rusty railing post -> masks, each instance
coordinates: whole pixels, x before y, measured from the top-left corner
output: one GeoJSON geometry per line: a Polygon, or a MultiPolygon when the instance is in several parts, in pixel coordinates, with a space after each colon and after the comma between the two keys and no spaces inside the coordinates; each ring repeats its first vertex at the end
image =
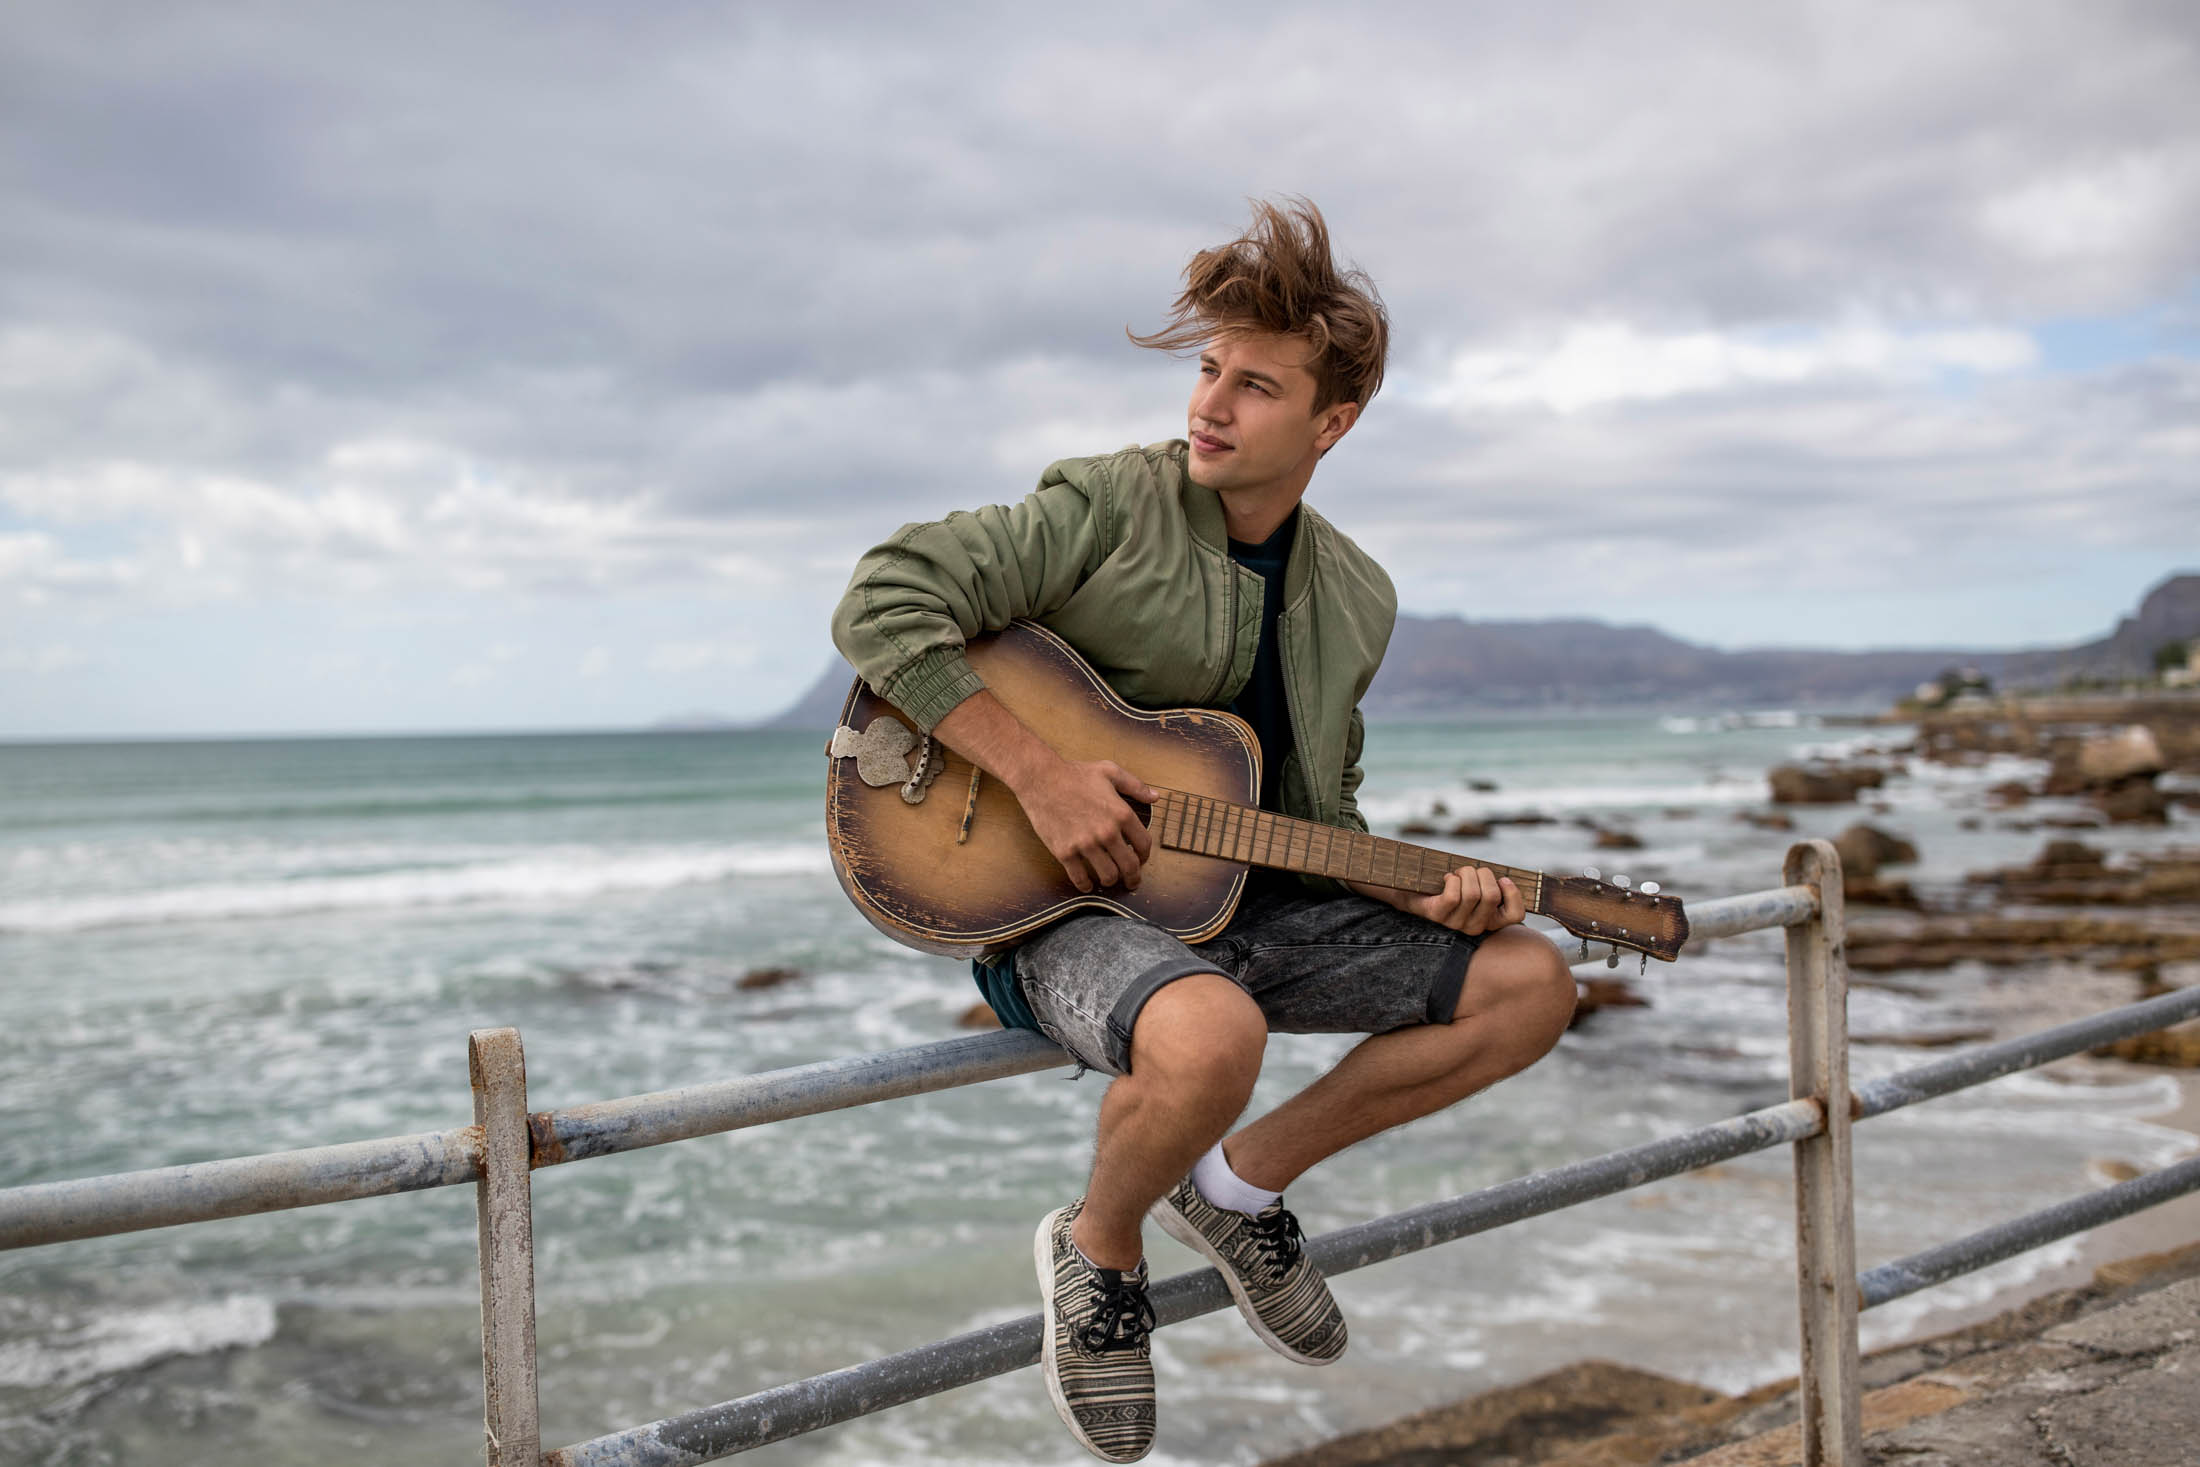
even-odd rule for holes
{"type": "Polygon", "coordinates": [[[469,1067],[475,1118],[484,1139],[477,1198],[487,1456],[489,1467],[536,1467],[541,1455],[537,1379],[531,1203],[530,1143],[523,1048],[516,1028],[475,1030],[469,1037],[469,1067]]]}
{"type": "Polygon", "coordinates": [[[1819,900],[1816,916],[1785,929],[1792,1097],[1816,1099],[1826,1113],[1823,1133],[1794,1142],[1800,1340],[1799,1403],[1804,1467],[1862,1467],[1856,1268],[1853,1217],[1844,909],[1840,859],[1830,842],[1813,839],[1790,847],[1785,864],[1785,881],[1815,887],[1819,900]]]}

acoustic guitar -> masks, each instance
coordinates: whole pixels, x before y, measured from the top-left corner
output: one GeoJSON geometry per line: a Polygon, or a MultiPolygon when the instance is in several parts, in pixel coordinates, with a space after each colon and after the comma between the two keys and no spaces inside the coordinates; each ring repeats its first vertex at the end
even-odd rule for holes
{"type": "Polygon", "coordinates": [[[1441,892],[1446,872],[1471,864],[1514,879],[1531,911],[1551,917],[1575,935],[1670,961],[1688,937],[1688,922],[1678,899],[1580,877],[1557,877],[1260,810],[1261,753],[1251,726],[1229,713],[1207,709],[1142,710],[1122,701],[1064,641],[1036,623],[1022,621],[968,644],[968,660],[999,700],[1066,759],[1111,759],[1160,792],[1153,806],[1133,805],[1153,838],[1138,888],[1079,892],[1034,831],[1007,786],[925,734],[857,679],[828,746],[827,826],[833,870],[857,909],[884,933],[914,948],[950,956],[981,956],[1010,947],[1038,928],[1080,909],[1102,909],[1144,919],[1193,944],[1214,936],[1228,923],[1254,865],[1425,893],[1441,892]]]}

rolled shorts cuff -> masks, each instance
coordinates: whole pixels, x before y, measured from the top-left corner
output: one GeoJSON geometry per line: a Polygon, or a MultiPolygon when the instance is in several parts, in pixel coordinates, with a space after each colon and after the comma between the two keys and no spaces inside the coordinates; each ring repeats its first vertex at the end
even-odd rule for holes
{"type": "Polygon", "coordinates": [[[1450,952],[1436,973],[1430,986],[1426,1015],[1429,1024],[1448,1024],[1455,1016],[1469,965],[1480,944],[1480,937],[1459,937],[1454,940],[1450,952]]]}
{"type": "Polygon", "coordinates": [[[1108,1016],[1106,1027],[1107,1061],[1116,1074],[1129,1074],[1131,1041],[1137,1018],[1148,1000],[1164,986],[1180,978],[1205,973],[1229,979],[1228,975],[1213,964],[1186,954],[1165,958],[1142,971],[1118,997],[1108,1016]]]}

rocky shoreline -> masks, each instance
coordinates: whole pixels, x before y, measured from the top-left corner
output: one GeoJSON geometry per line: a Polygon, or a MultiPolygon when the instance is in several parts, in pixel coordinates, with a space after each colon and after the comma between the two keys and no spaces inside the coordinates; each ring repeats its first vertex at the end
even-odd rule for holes
{"type": "MultiPolygon", "coordinates": [[[[2019,700],[1928,715],[1908,742],[1859,757],[1783,765],[1768,771],[1764,806],[1737,811],[1732,818],[1771,832],[1796,830],[1795,806],[1856,805],[1862,818],[1840,831],[1852,985],[1926,989],[1958,965],[1987,969],[2028,1015],[2090,1009],[2200,984],[2200,849],[2107,839],[2114,827],[2161,830],[2200,805],[2200,697],[2019,700]],[[1917,845],[1884,822],[1896,812],[1886,793],[1919,763],[1981,768],[2006,755],[2036,761],[2030,774],[1970,795],[1959,828],[2043,832],[2037,855],[2019,864],[1919,880],[1917,845]]],[[[2189,1461],[2200,1424],[2200,1197],[2189,1197],[2092,1233],[2084,1251],[2166,1249],[2100,1266],[2088,1281],[2045,1276],[2030,1286],[2054,1290],[1982,1321],[1945,1313],[1942,1334],[1873,1352],[1865,1365],[1867,1461],[1972,1465],[2189,1461]]],[[[1800,1459],[1792,1379],[1731,1395],[1612,1361],[1592,1360],[1269,1462],[1270,1467],[1627,1467],[1692,1461],[1706,1467],[1771,1467],[1800,1459]]],[[[2072,1076],[2143,1066],[2200,1069],[2200,1020],[2064,1061],[2072,1076]]],[[[1855,1043],[1941,1047],[2001,1037],[1993,1027],[1853,1035],[1855,1043]]],[[[1627,982],[1584,979],[1578,1019],[1647,1002],[1627,982]]],[[[2172,1125],[2200,1134],[2200,1079],[2185,1077],[2172,1125]]],[[[2136,1174],[2128,1164],[2099,1162],[2103,1182],[2136,1174]]]]}
{"type": "MultiPolygon", "coordinates": [[[[2071,1467],[2075,1464],[2165,1464],[2189,1461],[2200,1425],[2200,1243],[2102,1265],[2085,1284],[2043,1295],[1981,1322],[1871,1353],[1862,1363],[1865,1461],[1952,1467],[2071,1467]]],[[[1263,1467],[1648,1467],[1687,1462],[1702,1467],[1788,1467],[1801,1459],[1795,1382],[1791,1377],[1734,1396],[1610,1361],[1591,1361],[1268,1462],[1263,1467]]]]}

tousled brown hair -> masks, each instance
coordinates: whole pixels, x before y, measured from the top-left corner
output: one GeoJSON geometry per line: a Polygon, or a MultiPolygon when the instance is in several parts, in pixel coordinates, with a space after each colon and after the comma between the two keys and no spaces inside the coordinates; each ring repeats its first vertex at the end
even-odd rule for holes
{"type": "Polygon", "coordinates": [[[1390,333],[1387,312],[1371,278],[1358,269],[1340,269],[1333,258],[1327,226],[1318,208],[1306,198],[1286,196],[1280,203],[1256,199],[1252,224],[1237,240],[1196,254],[1184,271],[1185,286],[1162,329],[1146,335],[1127,333],[1137,345],[1171,351],[1189,350],[1236,331],[1253,330],[1305,337],[1315,353],[1308,365],[1316,380],[1316,412],[1345,400],[1364,406],[1381,387],[1390,333]]]}

